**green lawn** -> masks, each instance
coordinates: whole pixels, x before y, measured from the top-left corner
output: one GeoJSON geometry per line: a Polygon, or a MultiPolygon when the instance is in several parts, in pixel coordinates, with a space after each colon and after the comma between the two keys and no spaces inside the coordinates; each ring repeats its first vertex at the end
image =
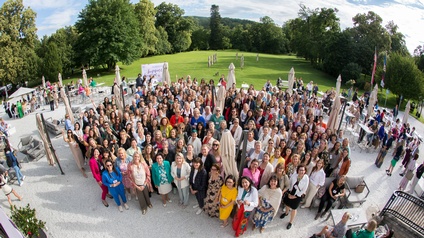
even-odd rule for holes
{"type": "MultiPolygon", "coordinates": [[[[312,80],[319,85],[319,90],[324,91],[336,85],[336,78],[329,75],[312,67],[309,62],[295,56],[263,54],[259,54],[259,61],[256,61],[256,53],[242,52],[234,50],[228,50],[224,51],[197,51],[187,52],[169,55],[164,55],[142,58],[129,65],[118,64],[121,69],[120,76],[125,76],[130,79],[135,79],[141,71],[141,65],[155,63],[168,62],[171,80],[175,81],[177,77],[185,77],[188,75],[199,80],[204,77],[207,80],[214,79],[216,83],[222,73],[227,77],[229,64],[234,62],[236,75],[237,87],[240,87],[242,83],[253,84],[256,89],[261,89],[268,78],[274,86],[278,77],[287,80],[289,70],[294,67],[296,77],[302,77],[305,84],[312,80]],[[209,68],[207,66],[207,58],[217,52],[218,62],[209,68]],[[245,59],[244,68],[240,70],[240,58],[243,53],[245,59]],[[236,61],[236,55],[237,51],[239,57],[236,61]],[[218,72],[218,76],[213,76],[218,72]]],[[[108,72],[104,70],[97,69],[87,70],[88,77],[92,77],[99,83],[103,82],[107,85],[112,85],[115,74],[114,70],[108,72]]],[[[396,100],[394,95],[390,93],[387,97],[386,107],[393,108],[396,100]]],[[[380,90],[378,97],[380,106],[384,106],[386,95],[386,90],[380,90]]],[[[64,80],[65,83],[83,77],[75,72],[74,77],[64,80]]],[[[401,110],[403,110],[407,102],[401,104],[401,110]]],[[[342,84],[342,88],[348,89],[348,85],[342,84]]]]}
{"type": "MultiPolygon", "coordinates": [[[[256,53],[238,52],[239,59],[236,60],[236,51],[195,51],[191,52],[187,52],[170,55],[163,55],[143,58],[136,61],[130,65],[124,65],[118,64],[121,69],[120,76],[125,76],[130,79],[135,79],[138,73],[141,73],[141,65],[168,61],[171,80],[175,82],[177,75],[178,77],[190,75],[193,78],[201,79],[201,78],[218,80],[221,74],[228,75],[228,68],[231,62],[235,64],[237,87],[240,87],[243,82],[255,85],[255,88],[261,88],[268,79],[275,85],[277,78],[280,77],[284,80],[287,80],[287,76],[290,69],[294,67],[296,77],[302,77],[305,83],[311,80],[318,83],[321,91],[335,86],[336,79],[312,67],[309,62],[294,56],[280,55],[260,54],[258,63],[256,60],[256,53]],[[209,68],[207,66],[207,62],[208,56],[212,56],[216,52],[218,57],[218,62],[209,68]],[[245,59],[244,68],[240,69],[240,57],[243,53],[245,59]],[[214,76],[216,72],[219,72],[218,76],[214,76]]],[[[114,77],[114,71],[109,72],[96,70],[89,70],[87,73],[88,77],[92,77],[98,82],[105,82],[108,86],[112,84],[114,77]]],[[[66,83],[81,76],[78,75],[73,78],[65,80],[66,83]]]]}

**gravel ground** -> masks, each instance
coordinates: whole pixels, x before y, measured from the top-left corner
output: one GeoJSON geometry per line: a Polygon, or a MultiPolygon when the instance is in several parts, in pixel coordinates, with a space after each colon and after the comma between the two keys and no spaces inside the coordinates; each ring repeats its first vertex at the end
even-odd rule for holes
{"type": "MultiPolygon", "coordinates": [[[[54,238],[81,237],[125,237],[129,238],[149,236],[158,237],[193,237],[197,236],[214,237],[229,237],[234,236],[231,226],[220,228],[220,221],[216,218],[209,218],[206,214],[196,215],[191,206],[197,204],[194,197],[190,197],[190,205],[184,210],[177,205],[178,195],[170,195],[174,202],[165,207],[161,205],[160,197],[156,194],[152,195],[153,208],[148,210],[147,215],[142,215],[137,201],[133,199],[128,202],[130,209],[120,213],[114,201],[108,198],[110,207],[104,207],[100,199],[101,191],[89,171],[88,178],[84,178],[76,166],[69,148],[60,136],[51,138],[65,175],[61,175],[58,166],[49,166],[45,157],[38,161],[23,164],[22,172],[26,177],[25,184],[21,187],[14,185],[15,190],[25,197],[23,201],[13,201],[16,205],[23,206],[30,202],[31,207],[36,208],[38,218],[46,222],[48,236],[54,238]]],[[[387,155],[383,166],[379,169],[374,166],[374,161],[377,155],[376,151],[360,153],[357,149],[352,151],[352,165],[349,172],[351,176],[364,175],[371,192],[368,201],[361,206],[365,210],[370,206],[378,206],[381,210],[391,195],[396,189],[401,178],[399,174],[400,170],[399,164],[395,169],[391,178],[384,173],[392,157],[387,155]]],[[[314,220],[315,209],[299,209],[293,226],[289,231],[285,228],[288,222],[288,217],[282,220],[277,217],[281,214],[281,208],[276,218],[261,236],[268,237],[308,237],[319,230],[325,225],[331,224],[332,221],[314,220]]],[[[12,144],[17,148],[20,138],[26,135],[34,135],[39,138],[35,120],[35,112],[20,119],[9,119],[3,111],[1,115],[7,122],[16,127],[16,133],[10,137],[12,144]]],[[[45,110],[39,109],[38,113],[43,113],[45,118],[62,119],[65,113],[64,106],[60,105],[59,109],[52,112],[48,110],[48,106],[44,106],[45,110]]],[[[421,135],[424,135],[424,128],[420,122],[410,116],[409,121],[421,135]]],[[[257,230],[252,233],[250,224],[244,237],[252,237],[259,234],[257,230]]],[[[9,214],[9,208],[6,198],[2,197],[0,204],[9,214]]],[[[88,164],[85,170],[90,171],[88,164]]],[[[402,111],[398,117],[403,117],[402,111]]]]}

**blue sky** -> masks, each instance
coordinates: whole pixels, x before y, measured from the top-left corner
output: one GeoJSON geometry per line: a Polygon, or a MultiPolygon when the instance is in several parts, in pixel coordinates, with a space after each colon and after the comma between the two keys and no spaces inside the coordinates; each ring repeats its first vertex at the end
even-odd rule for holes
{"type": "MultiPolygon", "coordinates": [[[[259,17],[270,16],[277,24],[281,25],[287,20],[297,17],[300,2],[304,4],[311,9],[324,7],[329,8],[336,8],[339,10],[338,15],[342,28],[352,27],[352,17],[358,13],[365,13],[369,11],[374,11],[383,18],[384,24],[391,20],[399,26],[399,31],[405,35],[406,43],[411,54],[418,45],[424,45],[424,0],[314,0],[312,1],[286,0],[197,0],[174,0],[169,2],[176,4],[185,10],[185,15],[210,16],[210,6],[213,4],[219,5],[221,16],[259,21],[259,17]]],[[[36,22],[39,36],[50,35],[58,29],[64,26],[72,25],[77,21],[79,12],[83,9],[88,2],[87,0],[24,0],[24,5],[30,7],[37,12],[37,17],[36,22]]],[[[164,1],[158,0],[152,0],[155,6],[164,1]]],[[[138,2],[138,0],[131,0],[133,3],[138,2]]],[[[0,0],[2,5],[6,0],[0,0]]]]}

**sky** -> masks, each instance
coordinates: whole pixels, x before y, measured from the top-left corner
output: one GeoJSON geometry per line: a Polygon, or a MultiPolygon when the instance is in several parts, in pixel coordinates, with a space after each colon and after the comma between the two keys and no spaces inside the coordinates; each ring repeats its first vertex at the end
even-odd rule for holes
{"type": "MultiPolygon", "coordinates": [[[[386,25],[389,21],[393,21],[399,28],[399,32],[404,34],[408,49],[412,54],[417,45],[424,45],[424,0],[314,0],[310,1],[306,0],[302,1],[296,0],[186,0],[174,0],[169,2],[176,4],[185,11],[185,16],[210,16],[210,6],[214,4],[219,6],[221,17],[225,17],[245,19],[257,21],[264,16],[268,16],[272,18],[276,24],[283,25],[286,20],[296,18],[300,8],[298,4],[303,4],[310,9],[321,8],[336,8],[340,11],[337,14],[340,20],[341,28],[353,27],[352,17],[359,13],[363,14],[369,11],[373,11],[383,18],[383,25],[386,25]]],[[[23,0],[25,7],[31,7],[37,14],[36,23],[39,37],[52,34],[58,29],[65,26],[73,25],[78,19],[78,15],[88,2],[88,0],[23,0]]],[[[151,0],[157,7],[163,0],[151,0]]],[[[6,0],[0,0],[2,5],[6,0]]],[[[140,0],[130,0],[135,3],[140,0]]]]}

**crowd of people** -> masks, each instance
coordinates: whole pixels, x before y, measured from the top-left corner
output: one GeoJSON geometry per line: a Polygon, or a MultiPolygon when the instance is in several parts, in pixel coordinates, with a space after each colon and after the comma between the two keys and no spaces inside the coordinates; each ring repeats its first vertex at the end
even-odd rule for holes
{"type": "MultiPolygon", "coordinates": [[[[105,97],[98,106],[82,113],[75,122],[66,114],[64,139],[70,146],[77,164],[83,175],[87,177],[83,166],[88,161],[92,174],[102,191],[100,200],[108,208],[106,197],[111,196],[121,212],[129,208],[127,200],[138,199],[143,216],[152,206],[150,199],[155,193],[159,194],[164,208],[172,201],[168,193],[178,193],[178,205],[183,209],[187,208],[189,196],[195,196],[197,204],[193,207],[198,215],[202,213],[222,220],[221,226],[225,227],[230,223],[229,218],[233,217],[232,226],[237,237],[244,233],[252,217],[252,229],[257,229],[262,233],[282,207],[281,220],[290,215],[286,228],[290,229],[295,221],[297,208],[310,208],[312,199],[320,195],[321,201],[315,219],[322,218],[335,202],[346,194],[344,184],[352,163],[349,139],[340,131],[326,127],[323,102],[336,97],[335,89],[328,90],[321,99],[317,94],[317,86],[312,84],[304,87],[301,79],[297,79],[295,85],[297,93],[292,94],[274,87],[267,82],[262,89],[256,91],[252,84],[248,89],[236,89],[234,85],[227,90],[223,108],[217,105],[217,86],[211,81],[183,78],[168,85],[153,85],[146,77],[138,76],[131,103],[120,110],[118,96],[105,97]],[[234,140],[234,161],[230,161],[221,151],[221,144],[228,132],[234,140]],[[328,188],[322,188],[327,177],[335,178],[328,188]],[[247,139],[243,141],[243,130],[247,130],[247,139]],[[246,154],[242,154],[241,148],[246,148],[246,154]],[[237,171],[240,163],[244,170],[237,171]]],[[[414,139],[401,135],[391,143],[396,144],[395,155],[407,141],[414,159],[414,139]]],[[[343,237],[337,228],[330,230],[326,228],[320,234],[337,231],[337,237],[343,237]]],[[[382,149],[388,150],[388,135],[382,144],[382,149]]],[[[407,172],[415,169],[407,159],[407,172]]],[[[219,83],[221,87],[227,86],[223,76],[219,83]]],[[[369,234],[374,232],[371,226],[369,234]]]]}

